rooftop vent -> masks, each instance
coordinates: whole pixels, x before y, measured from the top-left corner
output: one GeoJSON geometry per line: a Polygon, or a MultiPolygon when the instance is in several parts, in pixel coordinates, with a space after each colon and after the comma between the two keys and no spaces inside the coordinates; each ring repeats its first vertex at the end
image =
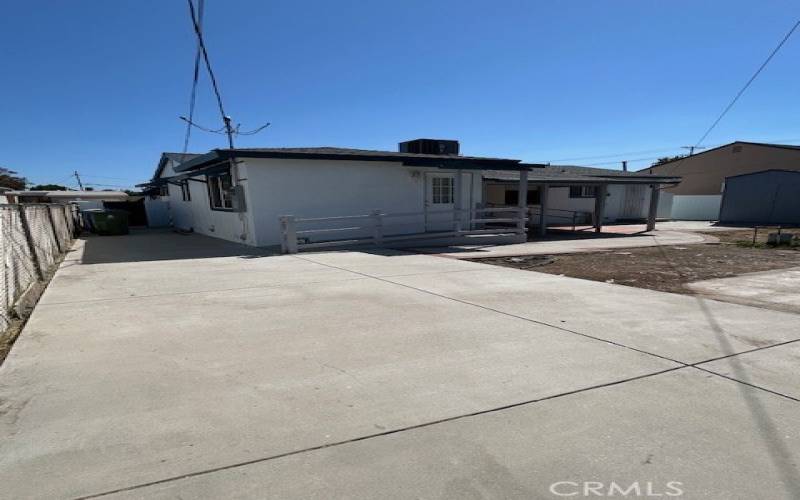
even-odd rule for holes
{"type": "Polygon", "coordinates": [[[445,155],[459,155],[459,142],[455,140],[427,139],[416,139],[399,143],[399,152],[406,153],[426,154],[445,155]]]}

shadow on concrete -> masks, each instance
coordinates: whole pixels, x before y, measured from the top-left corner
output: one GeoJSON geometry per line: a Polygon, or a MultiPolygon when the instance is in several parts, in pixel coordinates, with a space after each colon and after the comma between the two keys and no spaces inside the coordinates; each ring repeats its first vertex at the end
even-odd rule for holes
{"type": "MultiPolygon", "coordinates": [[[[769,412],[760,399],[759,390],[751,381],[746,369],[742,364],[727,334],[708,306],[707,300],[698,296],[694,296],[699,308],[716,337],[717,341],[727,358],[733,373],[733,377],[725,377],[734,381],[749,411],[753,422],[757,428],[771,459],[774,468],[780,477],[789,498],[800,498],[800,473],[796,467],[792,451],[788,446],[769,412]]],[[[672,261],[660,246],[665,263],[680,273],[680,269],[672,261]]]]}
{"type": "Polygon", "coordinates": [[[719,343],[725,353],[730,356],[728,361],[733,372],[731,379],[741,383],[736,384],[750,412],[752,420],[757,427],[767,449],[774,467],[778,473],[789,498],[800,498],[800,474],[795,463],[792,451],[786,443],[784,435],[780,431],[759,397],[759,390],[754,388],[746,369],[742,364],[729,340],[727,335],[709,308],[705,299],[696,297],[699,307],[716,336],[719,343]]]}
{"type": "Polygon", "coordinates": [[[150,261],[193,259],[224,257],[257,258],[279,254],[279,249],[270,247],[266,248],[255,247],[197,234],[183,234],[165,229],[131,229],[131,234],[116,236],[83,235],[67,259],[83,264],[95,264],[150,261]]]}

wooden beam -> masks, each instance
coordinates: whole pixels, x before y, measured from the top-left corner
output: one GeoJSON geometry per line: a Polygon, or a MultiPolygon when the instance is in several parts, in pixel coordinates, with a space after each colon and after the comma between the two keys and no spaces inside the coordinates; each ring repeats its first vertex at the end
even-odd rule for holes
{"type": "Polygon", "coordinates": [[[649,209],[647,221],[647,231],[653,231],[655,228],[659,199],[660,191],[660,186],[656,184],[651,186],[651,192],[649,209]]]}
{"type": "Polygon", "coordinates": [[[608,184],[602,184],[597,186],[595,198],[595,208],[594,212],[595,224],[595,232],[601,232],[602,230],[604,216],[605,212],[608,184]]]}
{"type": "Polygon", "coordinates": [[[528,212],[527,201],[528,179],[528,171],[523,169],[520,173],[518,192],[518,214],[519,220],[517,224],[518,230],[524,235],[526,228],[526,217],[528,212]]]}
{"type": "Polygon", "coordinates": [[[547,232],[546,225],[547,220],[546,213],[548,209],[549,187],[546,183],[539,186],[540,192],[540,209],[539,232],[539,236],[546,236],[547,232]]]}

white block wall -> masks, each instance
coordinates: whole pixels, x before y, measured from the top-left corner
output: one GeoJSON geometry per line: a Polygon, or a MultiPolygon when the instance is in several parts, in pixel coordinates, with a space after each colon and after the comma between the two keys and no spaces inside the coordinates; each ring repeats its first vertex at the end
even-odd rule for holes
{"type": "Polygon", "coordinates": [[[722,196],[720,195],[674,195],[672,201],[671,218],[675,220],[700,220],[704,221],[711,220],[718,220],[722,196]]]}

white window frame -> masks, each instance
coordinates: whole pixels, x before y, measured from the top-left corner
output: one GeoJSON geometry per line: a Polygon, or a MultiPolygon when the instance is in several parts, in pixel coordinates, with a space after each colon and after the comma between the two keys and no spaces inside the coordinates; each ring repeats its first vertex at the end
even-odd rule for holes
{"type": "Polygon", "coordinates": [[[455,203],[455,180],[453,177],[441,176],[436,176],[431,178],[432,184],[432,193],[431,200],[432,204],[442,204],[449,205],[455,203]]]}
{"type": "Polygon", "coordinates": [[[230,172],[225,173],[210,175],[208,177],[209,202],[211,210],[229,211],[233,211],[232,178],[230,172]],[[225,183],[226,178],[228,187],[224,187],[225,183]]]}
{"type": "Polygon", "coordinates": [[[569,198],[575,199],[584,198],[592,198],[596,197],[597,186],[591,185],[579,185],[577,186],[570,186],[569,198]],[[573,188],[580,188],[580,196],[573,196],[572,192],[573,188]]]}
{"type": "Polygon", "coordinates": [[[181,196],[182,201],[187,202],[191,202],[191,193],[189,185],[188,180],[184,180],[180,182],[181,196]]]}

